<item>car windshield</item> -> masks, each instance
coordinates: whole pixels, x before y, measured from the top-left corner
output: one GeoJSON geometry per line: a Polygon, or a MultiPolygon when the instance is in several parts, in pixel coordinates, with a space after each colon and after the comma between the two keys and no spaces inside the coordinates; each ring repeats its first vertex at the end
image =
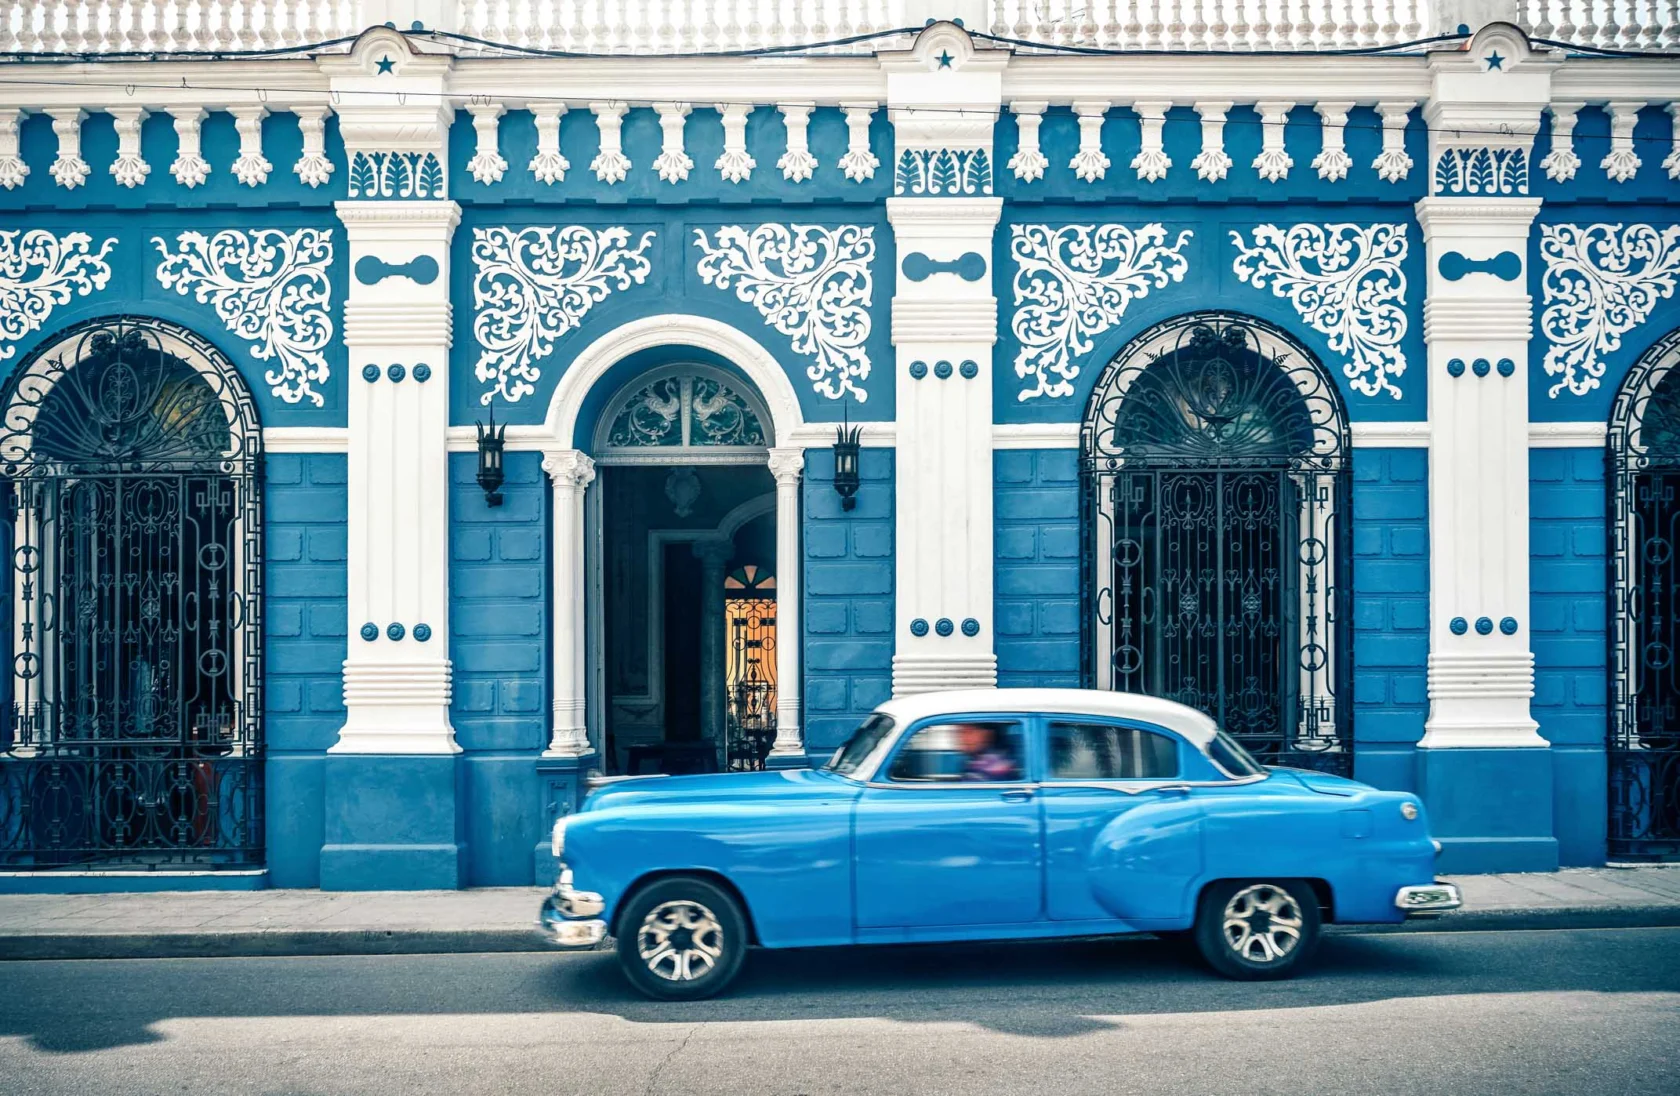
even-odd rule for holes
{"type": "Polygon", "coordinates": [[[1265,774],[1265,770],[1246,750],[1240,743],[1223,731],[1218,731],[1207,747],[1208,755],[1220,769],[1233,778],[1245,778],[1265,774]]]}
{"type": "Polygon", "coordinates": [[[850,738],[834,755],[825,767],[829,771],[846,776],[852,776],[894,727],[894,721],[886,714],[875,713],[867,717],[850,738]]]}

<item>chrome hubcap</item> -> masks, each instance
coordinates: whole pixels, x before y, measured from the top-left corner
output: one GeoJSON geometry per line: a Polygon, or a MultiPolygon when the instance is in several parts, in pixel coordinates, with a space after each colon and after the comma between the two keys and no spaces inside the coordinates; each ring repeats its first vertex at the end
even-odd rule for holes
{"type": "Polygon", "coordinates": [[[680,982],[700,979],[713,970],[722,956],[724,944],[722,928],[713,912],[702,904],[690,901],[672,901],[659,904],[646,915],[638,932],[638,954],[652,973],[666,980],[680,982]]]}
{"type": "Polygon", "coordinates": [[[1291,953],[1300,943],[1303,924],[1301,908],[1288,893],[1274,886],[1262,884],[1244,888],[1231,898],[1224,910],[1223,931],[1227,945],[1236,954],[1248,961],[1262,964],[1276,962],[1291,953]]]}

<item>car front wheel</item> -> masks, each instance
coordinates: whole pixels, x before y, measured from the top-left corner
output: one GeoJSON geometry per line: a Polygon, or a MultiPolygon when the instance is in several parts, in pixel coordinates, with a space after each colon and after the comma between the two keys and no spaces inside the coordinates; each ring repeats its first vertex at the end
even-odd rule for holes
{"type": "Polygon", "coordinates": [[[1277,979],[1292,976],[1308,961],[1319,939],[1321,920],[1316,894],[1308,884],[1298,880],[1226,881],[1210,886],[1202,895],[1195,927],[1196,944],[1206,960],[1220,975],[1239,980],[1277,979]]]}
{"type": "Polygon", "coordinates": [[[676,877],[656,881],[635,894],[625,908],[618,924],[617,948],[621,966],[632,985],[651,998],[667,1000],[695,1000],[710,997],[723,990],[738,975],[747,944],[746,919],[737,901],[727,891],[701,878],[676,877]]]}

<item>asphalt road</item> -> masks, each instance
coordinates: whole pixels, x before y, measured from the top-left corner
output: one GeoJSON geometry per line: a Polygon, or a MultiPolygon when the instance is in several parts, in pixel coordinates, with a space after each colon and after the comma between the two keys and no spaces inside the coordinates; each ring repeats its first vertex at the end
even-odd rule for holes
{"type": "Polygon", "coordinates": [[[1211,977],[1173,946],[1152,940],[755,954],[729,998],[687,1005],[658,1005],[631,995],[607,954],[533,954],[24,962],[0,964],[0,1091],[7,1093],[537,1093],[548,1096],[672,1093],[754,1096],[1005,1094],[1248,1093],[1610,1094],[1676,1092],[1680,1076],[1680,928],[1340,936],[1327,940],[1313,974],[1291,982],[1241,986],[1211,977]]]}

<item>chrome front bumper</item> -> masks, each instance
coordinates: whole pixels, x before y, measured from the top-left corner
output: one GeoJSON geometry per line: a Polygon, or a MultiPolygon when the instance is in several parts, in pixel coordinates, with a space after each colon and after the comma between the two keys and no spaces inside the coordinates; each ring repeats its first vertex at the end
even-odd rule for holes
{"type": "Polygon", "coordinates": [[[1394,904],[1409,917],[1424,917],[1438,915],[1462,907],[1461,892],[1454,884],[1438,883],[1427,885],[1402,887],[1397,891],[1394,904]]]}
{"type": "Polygon", "coordinates": [[[544,902],[539,913],[538,927],[548,942],[558,947],[572,949],[586,949],[596,947],[606,935],[607,925],[599,916],[604,911],[604,901],[601,895],[591,892],[575,890],[571,885],[571,872],[563,869],[560,879],[553,892],[544,902]]]}

